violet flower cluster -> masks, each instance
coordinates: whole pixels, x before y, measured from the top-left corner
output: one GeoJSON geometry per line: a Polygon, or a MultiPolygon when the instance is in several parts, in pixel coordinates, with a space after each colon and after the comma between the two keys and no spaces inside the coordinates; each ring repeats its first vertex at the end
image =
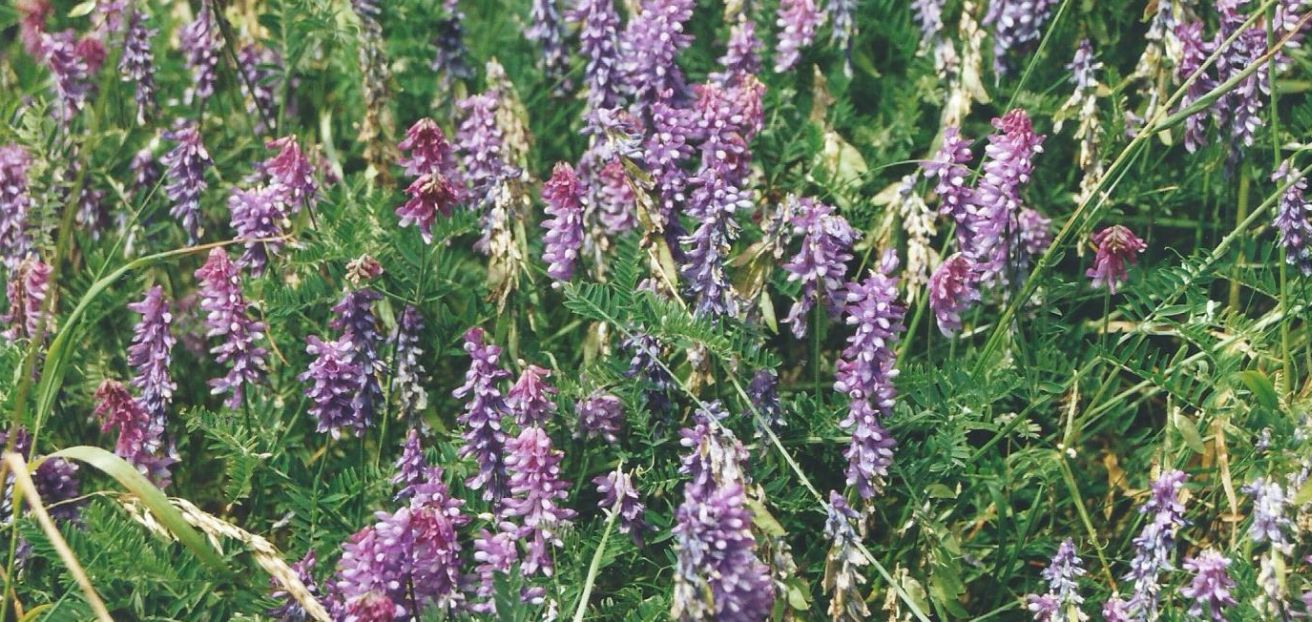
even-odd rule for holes
{"type": "Polygon", "coordinates": [[[832,620],[867,620],[870,614],[862,588],[866,580],[861,569],[869,563],[859,546],[861,539],[853,525],[860,523],[860,515],[851,508],[844,497],[836,491],[831,490],[826,508],[827,515],[823,534],[830,540],[830,548],[825,559],[824,588],[831,598],[828,611],[832,620]]]}
{"type": "Polygon", "coordinates": [[[543,184],[542,197],[548,219],[541,224],[546,231],[543,237],[544,246],[543,259],[548,265],[546,272],[556,282],[570,281],[583,246],[583,188],[573,168],[568,163],[558,162],[553,169],[551,177],[543,184]]]}
{"type": "Polygon", "coordinates": [[[619,39],[620,59],[620,71],[625,89],[635,105],[636,112],[641,114],[653,104],[682,96],[686,90],[686,81],[676,62],[677,54],[693,42],[683,25],[692,17],[695,2],[691,0],[642,0],[637,14],[630,19],[619,39]]]}
{"type": "Polygon", "coordinates": [[[848,460],[847,482],[856,488],[862,499],[869,501],[882,490],[893,456],[894,440],[879,421],[890,413],[895,403],[896,353],[893,347],[903,329],[904,308],[898,302],[897,279],[891,275],[898,265],[895,254],[888,250],[883,256],[878,267],[863,281],[848,284],[846,299],[846,323],[854,330],[836,365],[834,389],[849,397],[848,416],[839,424],[851,432],[851,443],[845,454],[848,460]]]}
{"type": "Polygon", "coordinates": [[[483,499],[499,504],[506,495],[506,436],[502,429],[502,421],[510,413],[497,383],[511,375],[499,367],[500,347],[485,342],[485,332],[480,328],[475,327],[466,331],[464,348],[471,360],[464,384],[453,392],[454,397],[466,400],[464,411],[457,420],[463,426],[462,437],[464,442],[459,451],[460,458],[474,458],[479,471],[468,479],[467,484],[471,489],[483,491],[483,499]]]}
{"type": "MultiPolygon", "coordinates": [[[[265,611],[265,614],[279,622],[303,622],[309,618],[309,614],[292,595],[282,588],[282,584],[275,577],[270,577],[271,592],[269,596],[280,604],[265,611]]],[[[300,560],[292,564],[291,568],[306,589],[307,593],[313,597],[318,597],[318,587],[314,581],[313,574],[317,561],[314,550],[310,548],[300,560]]]]}
{"type": "Polygon", "coordinates": [[[128,361],[133,370],[132,385],[137,389],[142,407],[161,430],[166,420],[166,411],[177,387],[169,373],[172,351],[176,341],[170,330],[173,318],[161,286],[155,285],[147,291],[142,300],[128,305],[128,309],[141,316],[134,328],[131,342],[128,348],[128,361]]]}
{"type": "Polygon", "coordinates": [[[624,418],[622,401],[616,396],[601,391],[597,391],[576,403],[576,412],[578,419],[578,427],[576,435],[590,439],[599,437],[608,443],[615,443],[618,439],[617,435],[623,424],[624,418]]]}
{"type": "Polygon", "coordinates": [[[1307,198],[1307,180],[1303,175],[1293,169],[1290,161],[1284,161],[1272,176],[1272,180],[1286,187],[1279,200],[1273,224],[1278,233],[1280,245],[1284,252],[1286,264],[1297,268],[1303,276],[1312,276],[1312,205],[1307,198]]]}
{"type": "Polygon", "coordinates": [[[56,33],[41,36],[40,50],[41,58],[53,76],[53,85],[58,105],[56,112],[59,119],[65,124],[71,123],[96,90],[95,76],[99,71],[106,55],[103,43],[93,34],[78,38],[73,30],[66,30],[56,33]]]}
{"type": "Polygon", "coordinates": [[[407,130],[407,136],[397,145],[404,154],[399,162],[407,174],[415,178],[406,189],[407,201],[395,210],[402,227],[413,225],[419,229],[422,238],[427,245],[432,243],[432,227],[438,214],[448,217],[462,197],[461,181],[452,149],[440,127],[429,117],[418,121],[407,130]]]}
{"type": "Polygon", "coordinates": [[[844,287],[848,262],[852,259],[851,249],[859,234],[854,231],[843,217],[834,213],[834,207],[814,199],[789,197],[791,222],[794,232],[803,236],[801,250],[783,266],[789,281],[801,281],[801,294],[792,306],[785,322],[791,325],[794,336],[800,339],[807,334],[807,314],[817,301],[822,301],[825,309],[832,318],[842,311],[845,294],[844,287]]]}
{"type": "Polygon", "coordinates": [[[1193,575],[1190,583],[1180,588],[1180,594],[1191,601],[1188,610],[1189,615],[1196,619],[1202,619],[1205,610],[1213,622],[1222,622],[1226,619],[1225,612],[1237,603],[1232,594],[1235,584],[1227,569],[1231,561],[1215,550],[1210,548],[1204,550],[1196,556],[1184,561],[1184,569],[1193,575]]]}
{"type": "Polygon", "coordinates": [[[240,271],[222,248],[211,249],[206,263],[194,273],[200,287],[200,305],[205,314],[206,337],[219,340],[210,350],[219,364],[228,364],[229,370],[224,377],[212,379],[209,383],[214,394],[228,393],[225,405],[234,409],[241,406],[244,386],[258,382],[265,374],[267,351],[256,343],[264,337],[264,324],[251,318],[248,304],[241,290],[240,271]]]}
{"type": "Polygon", "coordinates": [[[1035,622],[1063,622],[1067,620],[1066,611],[1074,611],[1078,620],[1087,620],[1088,616],[1079,608],[1085,600],[1079,593],[1078,580],[1087,573],[1076,553],[1073,541],[1068,538],[1062,542],[1053,558],[1042,574],[1050,587],[1045,594],[1031,594],[1026,596],[1026,606],[1034,615],[1035,622]]]}
{"type": "Polygon", "coordinates": [[[395,464],[395,473],[390,482],[397,488],[395,500],[399,502],[405,501],[413,497],[417,486],[423,482],[426,475],[427,463],[424,455],[419,432],[416,428],[411,428],[408,432],[402,447],[402,452],[395,464]]]}
{"type": "Polygon", "coordinates": [[[251,42],[242,46],[236,54],[237,68],[240,75],[238,82],[241,91],[246,99],[246,109],[248,117],[253,119],[253,128],[256,134],[265,135],[276,120],[278,91],[281,87],[276,83],[277,69],[282,60],[278,52],[258,42],[251,42]]]}
{"type": "Polygon", "coordinates": [[[551,549],[564,546],[559,536],[561,530],[570,526],[575,515],[573,510],[560,504],[569,494],[570,483],[562,479],[560,471],[561,452],[552,448],[551,439],[542,428],[536,425],[527,425],[517,437],[506,442],[505,465],[510,475],[508,485],[510,496],[505,502],[505,517],[518,518],[522,524],[515,532],[515,538],[524,543],[525,549],[521,562],[521,572],[526,576],[540,572],[546,576],[553,575],[554,564],[551,549]]]}
{"type": "Polygon", "coordinates": [[[1250,483],[1244,490],[1253,500],[1252,520],[1248,532],[1249,538],[1255,545],[1264,546],[1259,554],[1257,583],[1262,590],[1255,603],[1259,611],[1274,619],[1288,619],[1290,610],[1285,577],[1289,563],[1288,558],[1293,553],[1294,545],[1288,534],[1295,531],[1294,524],[1287,515],[1291,502],[1291,496],[1278,481],[1268,478],[1261,478],[1250,483]]]}
{"type": "Polygon", "coordinates": [[[144,125],[148,116],[154,112],[157,106],[154,79],[155,71],[152,47],[152,40],[158,31],[147,26],[145,13],[138,8],[134,8],[130,16],[118,67],[122,81],[134,84],[134,98],[136,105],[136,117],[138,125],[144,125]]]}
{"type": "Polygon", "coordinates": [[[430,68],[439,74],[442,91],[450,89],[455,81],[469,79],[474,74],[466,59],[468,54],[464,41],[463,25],[464,15],[459,9],[457,0],[444,0],[443,5],[445,14],[437,23],[434,28],[436,32],[433,39],[433,44],[436,50],[433,60],[430,64],[430,68]]]}
{"type": "Polygon", "coordinates": [[[95,392],[96,405],[93,414],[102,421],[102,432],[117,430],[118,436],[115,445],[115,453],[130,463],[159,486],[166,486],[169,481],[168,466],[175,462],[170,458],[162,456],[164,428],[163,421],[155,418],[132,396],[124,385],[117,381],[105,379],[95,392]]]}
{"type": "Polygon", "coordinates": [[[181,48],[185,56],[186,64],[192,74],[192,84],[185,93],[184,102],[189,105],[196,101],[203,101],[213,94],[220,52],[223,42],[214,12],[213,0],[202,0],[200,10],[192,22],[183,27],[179,35],[181,48]]]}
{"type": "Polygon", "coordinates": [[[742,467],[748,455],[741,443],[719,422],[725,414],[718,403],[711,403],[694,413],[695,427],[681,430],[681,444],[689,450],[680,470],[690,478],[684,486],[684,500],[675,513],[674,539],[676,556],[672,616],[676,620],[719,620],[733,622],[753,622],[765,619],[772,608],[775,593],[769,569],[757,556],[757,544],[751,530],[752,516],[745,504],[746,478],[742,467]]]}
{"type": "Polygon", "coordinates": [[[1131,562],[1131,569],[1126,578],[1133,583],[1133,590],[1127,604],[1128,609],[1138,620],[1153,620],[1157,618],[1161,588],[1160,579],[1162,573],[1174,569],[1171,559],[1175,549],[1177,532],[1185,524],[1183,503],[1179,499],[1179,493],[1188,477],[1181,471],[1168,471],[1152,483],[1150,498],[1140,509],[1147,522],[1134,540],[1135,555],[1131,562]]]}
{"type": "Polygon", "coordinates": [[[592,480],[601,496],[597,506],[608,514],[615,512],[618,517],[620,533],[629,534],[637,546],[642,546],[642,533],[647,529],[643,516],[645,509],[630,474],[623,471],[621,466],[592,480]]]}
{"type": "Polygon", "coordinates": [[[587,115],[596,110],[612,108],[620,103],[619,30],[619,16],[613,0],[580,0],[567,17],[579,25],[578,35],[580,56],[585,59],[584,74],[584,85],[586,89],[587,115]]]}
{"type": "MultiPolygon", "coordinates": [[[[774,429],[786,426],[778,391],[779,380],[776,371],[769,369],[760,369],[754,373],[751,380],[746,388],[746,392],[750,402],[762,419],[765,426],[774,429]]],[[[758,426],[757,432],[758,436],[764,431],[758,428],[761,422],[757,422],[758,426]]]]}
{"type": "Polygon", "coordinates": [[[526,366],[515,383],[506,394],[506,403],[514,417],[517,424],[522,427],[545,425],[557,409],[553,399],[558,391],[546,381],[551,375],[551,371],[532,364],[526,366]]]}
{"type": "Polygon", "coordinates": [[[0,259],[6,269],[12,272],[33,248],[28,219],[32,203],[29,187],[28,171],[32,162],[31,156],[22,146],[15,144],[0,145],[0,259]]]}
{"type": "Polygon", "coordinates": [[[6,285],[6,294],[9,304],[7,312],[0,316],[0,322],[7,327],[0,335],[9,340],[26,339],[35,339],[40,335],[48,335],[53,333],[55,329],[53,317],[47,317],[45,308],[49,291],[49,281],[52,268],[33,253],[24,259],[9,275],[6,285]]]}
{"type": "Polygon", "coordinates": [[[1096,248],[1093,267],[1086,272],[1094,288],[1106,288],[1110,294],[1115,294],[1128,278],[1128,267],[1136,263],[1138,254],[1143,252],[1147,247],[1146,243],[1126,227],[1119,225],[1114,225],[1094,233],[1090,240],[1096,248]]]}
{"type": "Polygon", "coordinates": [[[462,114],[462,119],[456,131],[456,141],[466,177],[475,196],[482,202],[492,185],[506,174],[508,166],[504,160],[503,132],[497,125],[496,119],[499,102],[495,92],[490,91],[472,95],[456,103],[462,114]]]}
{"type": "Polygon", "coordinates": [[[208,185],[205,179],[205,171],[214,164],[202,141],[198,127],[192,122],[182,122],[173,130],[165,133],[165,138],[175,142],[175,147],[162,156],[161,161],[167,168],[167,184],[164,189],[171,203],[170,214],[180,220],[190,244],[194,244],[202,234],[201,221],[200,197],[208,185]]]}
{"type": "MultiPolygon", "coordinates": [[[[57,458],[47,458],[30,474],[37,492],[51,517],[58,521],[73,521],[77,519],[82,503],[79,499],[80,493],[79,466],[75,463],[57,458]]],[[[0,527],[10,526],[13,515],[13,473],[6,473],[3,484],[3,492],[0,496],[0,527]]],[[[31,437],[27,430],[17,426],[12,450],[30,462],[34,457],[31,437]]],[[[0,447],[8,446],[10,430],[0,430],[0,447]]]]}
{"type": "Polygon", "coordinates": [[[377,330],[377,323],[371,305],[382,297],[368,286],[348,291],[340,302],[333,307],[334,316],[329,326],[341,334],[335,341],[327,342],[315,336],[307,337],[307,352],[315,357],[309,369],[300,375],[300,379],[312,383],[306,392],[313,402],[310,411],[317,421],[317,430],[339,438],[343,432],[358,437],[372,422],[384,399],[378,378],[382,364],[378,352],[382,339],[377,330]]]}
{"type": "Polygon", "coordinates": [[[400,414],[411,421],[417,420],[421,412],[426,408],[428,396],[425,387],[427,380],[427,373],[420,359],[425,351],[419,346],[423,325],[422,316],[418,309],[411,305],[406,305],[398,321],[395,345],[395,371],[393,379],[393,392],[396,396],[400,414]]]}
{"type": "Polygon", "coordinates": [[[937,326],[945,336],[955,335],[962,327],[961,313],[981,299],[979,276],[974,266],[966,256],[957,252],[945,260],[933,273],[928,281],[929,304],[935,315],[937,326]]]}
{"type": "Polygon", "coordinates": [[[569,58],[566,47],[565,36],[565,23],[556,0],[532,0],[530,7],[530,24],[524,31],[525,38],[538,44],[542,49],[541,65],[548,80],[555,83],[553,91],[558,94],[566,92],[569,87],[567,76],[569,69],[569,58]]]}
{"type": "MultiPolygon", "coordinates": [[[[1193,78],[1186,88],[1184,95],[1179,102],[1177,110],[1182,110],[1194,104],[1215,86],[1215,82],[1208,72],[1200,72],[1210,52],[1210,45],[1203,37],[1203,25],[1201,20],[1177,24],[1175,34],[1180,46],[1180,60],[1176,68],[1176,79],[1182,83],[1193,78]]],[[[1204,126],[1208,112],[1204,109],[1188,116],[1185,121],[1184,143],[1188,151],[1193,152],[1205,144],[1205,130],[1204,126]]]]}
{"type": "Polygon", "coordinates": [[[982,23],[987,26],[991,25],[994,29],[994,43],[993,47],[995,72],[1000,76],[1007,74],[1009,70],[1008,55],[1012,53],[1018,53],[1037,43],[1043,33],[1043,28],[1051,17],[1053,10],[1057,4],[1056,0],[991,0],[982,23]]]}
{"type": "Polygon", "coordinates": [[[1029,181],[1033,166],[1033,158],[1042,151],[1043,137],[1034,132],[1028,115],[1022,109],[1014,109],[991,122],[997,131],[989,137],[980,179],[972,198],[972,205],[965,223],[970,230],[970,244],[962,248],[976,265],[985,284],[1009,283],[1009,259],[1025,252],[1024,248],[1014,249],[1013,238],[1019,230],[1018,218],[1022,210],[1021,188],[1029,181]]]}
{"type": "Polygon", "coordinates": [[[800,53],[802,49],[811,45],[815,38],[816,31],[824,22],[826,17],[824,11],[817,6],[815,0],[780,0],[775,23],[779,29],[774,61],[774,72],[783,73],[795,68],[800,59],[800,53]]]}
{"type": "Polygon", "coordinates": [[[761,62],[760,53],[764,46],[755,33],[755,22],[742,16],[731,27],[725,53],[718,61],[722,71],[710,73],[710,80],[723,86],[737,86],[748,76],[756,76],[761,70],[761,62]]]}

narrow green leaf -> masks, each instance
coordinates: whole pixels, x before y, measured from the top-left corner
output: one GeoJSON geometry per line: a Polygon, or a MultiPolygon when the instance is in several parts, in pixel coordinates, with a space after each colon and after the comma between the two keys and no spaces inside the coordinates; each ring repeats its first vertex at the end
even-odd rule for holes
{"type": "Polygon", "coordinates": [[[1189,417],[1180,412],[1176,412],[1172,418],[1174,427],[1179,431],[1187,446],[1193,451],[1200,454],[1204,453],[1204,447],[1202,438],[1195,422],[1189,417]]]}
{"type": "Polygon", "coordinates": [[[1235,373],[1237,377],[1254,396],[1262,406],[1274,410],[1278,410],[1278,398],[1271,380],[1261,370],[1247,370],[1235,373]]]}

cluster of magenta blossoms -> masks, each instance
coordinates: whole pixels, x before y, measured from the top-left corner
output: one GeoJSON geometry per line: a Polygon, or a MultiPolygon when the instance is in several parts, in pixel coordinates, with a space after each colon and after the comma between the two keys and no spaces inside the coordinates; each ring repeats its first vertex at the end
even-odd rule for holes
{"type": "Polygon", "coordinates": [[[831,317],[841,312],[845,295],[844,286],[848,262],[852,259],[851,249],[858,235],[841,215],[835,214],[832,206],[811,198],[790,198],[788,208],[794,233],[803,236],[801,250],[782,267],[789,273],[788,280],[802,283],[801,293],[784,322],[791,324],[793,334],[800,339],[807,333],[807,314],[818,301],[823,301],[824,307],[831,317]]]}
{"type": "MultiPolygon", "coordinates": [[[[307,393],[313,403],[310,410],[317,422],[317,430],[338,438],[344,433],[350,436],[359,436],[371,425],[383,403],[382,389],[379,379],[383,364],[379,354],[382,340],[372,305],[382,297],[370,287],[363,286],[348,289],[341,301],[332,308],[334,316],[328,325],[339,333],[338,339],[327,342],[316,336],[307,337],[307,352],[315,357],[307,371],[301,374],[300,379],[310,383],[307,393]]],[[[373,259],[365,257],[353,263],[349,270],[353,274],[362,274],[362,278],[372,278],[381,273],[381,269],[373,259]]]]}
{"type": "Polygon", "coordinates": [[[623,404],[620,398],[610,394],[598,391],[577,402],[575,406],[578,422],[577,435],[592,438],[599,437],[609,443],[615,443],[624,419],[623,404]]]}
{"type": "MultiPolygon", "coordinates": [[[[77,519],[81,508],[79,468],[76,463],[56,458],[47,458],[30,474],[37,492],[51,517],[59,521],[73,521],[77,519]]],[[[13,473],[6,473],[0,495],[0,527],[8,527],[14,514],[13,501],[13,473]]],[[[31,437],[27,430],[21,427],[15,427],[12,450],[21,455],[30,463],[34,456],[31,437]]],[[[0,447],[8,447],[10,430],[0,430],[0,447]]],[[[20,549],[26,547],[20,541],[20,549]]]]}
{"type": "Polygon", "coordinates": [[[245,249],[239,263],[257,276],[263,273],[270,259],[282,249],[289,219],[303,208],[312,206],[317,196],[317,183],[314,177],[314,166],[293,135],[266,142],[266,147],[273,152],[272,156],[257,165],[256,184],[251,189],[235,188],[228,199],[231,223],[237,239],[243,240],[245,249]]]}
{"type": "Polygon", "coordinates": [[[687,86],[684,76],[675,60],[678,53],[692,43],[692,36],[686,32],[684,25],[692,16],[695,3],[691,0],[643,0],[636,15],[632,16],[619,38],[620,60],[620,73],[625,90],[641,115],[652,104],[685,94],[687,86]]]}
{"type": "Polygon", "coordinates": [[[548,265],[546,271],[549,277],[558,282],[568,281],[573,275],[578,258],[582,250],[584,233],[583,218],[583,187],[573,168],[567,163],[556,163],[550,178],[543,184],[542,197],[548,219],[541,224],[545,231],[543,238],[544,244],[543,259],[548,265]]]}
{"type": "Polygon", "coordinates": [[[834,389],[849,398],[848,416],[839,424],[851,433],[851,443],[845,454],[848,460],[847,483],[855,487],[861,498],[868,501],[881,491],[888,475],[896,443],[881,423],[895,405],[896,392],[894,381],[898,373],[894,346],[903,330],[904,308],[898,303],[897,280],[892,275],[897,266],[896,256],[891,251],[884,254],[877,269],[862,281],[847,285],[845,321],[854,330],[836,365],[834,389]]]}
{"type": "Polygon", "coordinates": [[[32,247],[28,218],[32,203],[29,187],[28,171],[32,161],[30,154],[23,147],[16,144],[0,145],[0,259],[7,270],[13,271],[28,254],[32,247]]]}
{"type": "Polygon", "coordinates": [[[195,101],[204,101],[212,95],[217,77],[217,68],[223,42],[223,37],[214,14],[213,0],[202,0],[200,9],[193,21],[184,26],[179,34],[179,44],[185,56],[186,64],[192,75],[192,84],[185,93],[185,103],[190,104],[195,101]]]}
{"type": "Polygon", "coordinates": [[[1096,249],[1093,267],[1086,271],[1093,287],[1107,289],[1110,294],[1115,294],[1128,278],[1128,267],[1136,263],[1138,254],[1143,252],[1147,247],[1146,243],[1126,227],[1118,225],[1102,229],[1092,235],[1091,241],[1096,249]]]}
{"type": "Polygon", "coordinates": [[[199,284],[200,305],[205,314],[206,336],[218,342],[210,350],[217,362],[228,365],[227,375],[210,380],[213,394],[228,393],[226,404],[230,409],[241,407],[244,386],[259,382],[265,375],[267,351],[257,343],[264,337],[264,324],[251,318],[249,306],[241,289],[241,272],[221,247],[210,251],[207,262],[194,273],[199,284]]]}
{"type": "Polygon", "coordinates": [[[171,332],[173,317],[161,286],[156,285],[149,289],[142,300],[128,305],[128,309],[140,315],[139,322],[135,325],[133,337],[128,349],[128,361],[134,372],[131,384],[138,390],[140,403],[155,425],[162,429],[166,420],[166,411],[171,402],[176,386],[171,377],[169,368],[176,339],[171,332]]]}
{"type": "Polygon", "coordinates": [[[1231,594],[1236,584],[1227,571],[1230,561],[1217,551],[1209,548],[1204,550],[1196,556],[1184,561],[1184,569],[1192,574],[1190,583],[1180,588],[1180,594],[1190,600],[1188,614],[1196,619],[1203,619],[1203,612],[1207,611],[1212,622],[1224,622],[1226,610],[1238,603],[1231,594]]]}
{"type": "Polygon", "coordinates": [[[153,417],[121,382],[105,379],[95,393],[96,406],[93,414],[102,421],[102,430],[106,432],[117,430],[118,435],[115,445],[115,453],[130,463],[159,486],[166,486],[170,480],[168,468],[175,460],[163,455],[164,429],[163,422],[153,417]]]}
{"type": "Polygon", "coordinates": [[[1278,204],[1274,224],[1279,236],[1279,243],[1284,251],[1286,264],[1296,267],[1303,276],[1312,276],[1312,205],[1307,198],[1307,181],[1305,177],[1293,169],[1290,161],[1285,161],[1272,176],[1272,180],[1285,187],[1278,204]]]}
{"type": "Polygon", "coordinates": [[[214,163],[203,144],[198,126],[190,122],[181,122],[174,130],[165,133],[165,137],[174,142],[175,146],[160,159],[167,169],[165,192],[171,203],[170,214],[181,221],[184,230],[187,234],[189,243],[195,243],[203,233],[201,225],[200,197],[208,185],[205,179],[205,173],[214,163]]]}
{"type": "Polygon", "coordinates": [[[47,314],[46,307],[52,267],[35,255],[30,255],[24,259],[9,273],[6,285],[6,294],[9,304],[8,310],[0,317],[0,323],[6,328],[0,333],[6,340],[33,339],[54,333],[53,317],[47,314]]]}
{"type": "Polygon", "coordinates": [[[681,472],[687,475],[682,503],[676,511],[673,531],[676,555],[672,615],[678,621],[696,621],[759,622],[767,617],[773,605],[775,594],[768,567],[758,557],[756,540],[751,531],[752,515],[746,505],[745,492],[748,483],[743,469],[747,454],[746,449],[720,422],[724,414],[718,403],[711,403],[694,414],[694,427],[681,430],[681,443],[689,452],[682,460],[681,472]]]}
{"type": "Polygon", "coordinates": [[[595,477],[593,481],[601,497],[598,503],[598,507],[609,514],[616,513],[619,521],[619,532],[629,534],[636,545],[642,546],[642,533],[647,528],[643,517],[645,509],[630,474],[623,471],[621,467],[617,467],[614,471],[595,477]]]}
{"type": "Polygon", "coordinates": [[[990,0],[983,24],[994,27],[994,43],[993,47],[995,72],[1000,75],[1008,73],[1010,66],[1008,60],[1010,54],[1021,52],[1037,44],[1045,26],[1058,2],[1054,0],[990,0]]]}
{"type": "Polygon", "coordinates": [[[826,16],[823,10],[819,8],[814,0],[782,0],[779,4],[776,22],[779,31],[774,62],[774,72],[783,73],[795,68],[800,59],[800,54],[802,49],[811,45],[815,38],[817,29],[824,23],[826,16]]]}
{"type": "Polygon", "coordinates": [[[514,533],[517,540],[524,544],[524,553],[521,562],[521,572],[526,576],[540,572],[547,576],[552,576],[554,565],[551,549],[564,546],[559,536],[560,530],[571,525],[576,512],[560,503],[568,497],[570,483],[561,478],[560,465],[563,453],[552,448],[551,439],[543,429],[536,425],[527,425],[518,436],[507,441],[505,465],[509,473],[508,490],[511,496],[505,500],[505,516],[509,519],[519,519],[519,524],[514,533]]]}
{"type": "Polygon", "coordinates": [[[425,243],[432,243],[432,228],[438,214],[448,217],[462,198],[463,189],[452,148],[440,127],[429,117],[418,121],[408,129],[406,137],[397,145],[403,153],[400,163],[406,175],[415,178],[406,188],[407,201],[395,210],[402,226],[417,226],[425,243]]]}

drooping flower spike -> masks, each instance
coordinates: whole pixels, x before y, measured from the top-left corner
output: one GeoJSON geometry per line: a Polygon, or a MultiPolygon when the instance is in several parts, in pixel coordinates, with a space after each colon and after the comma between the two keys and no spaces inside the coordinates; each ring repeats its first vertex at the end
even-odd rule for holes
{"type": "Polygon", "coordinates": [[[1138,254],[1142,253],[1147,247],[1146,243],[1126,227],[1119,225],[1115,225],[1103,229],[1092,235],[1091,242],[1096,248],[1093,267],[1088,270],[1086,274],[1091,280],[1091,285],[1095,288],[1106,288],[1113,296],[1128,278],[1128,268],[1136,263],[1138,254]]]}
{"type": "Polygon", "coordinates": [[[483,491],[483,500],[499,503],[507,494],[505,457],[506,435],[502,428],[502,420],[511,413],[497,384],[511,375],[499,367],[500,347],[485,343],[485,332],[476,327],[466,331],[464,348],[471,360],[464,384],[453,392],[454,397],[466,400],[465,410],[457,419],[463,427],[462,436],[464,442],[459,451],[460,458],[473,458],[479,470],[466,483],[471,489],[483,491]]]}
{"type": "Polygon", "coordinates": [[[242,402],[244,387],[260,381],[265,375],[267,351],[257,344],[264,337],[264,324],[250,318],[250,308],[241,289],[240,271],[222,248],[213,248],[204,266],[197,270],[195,276],[200,285],[201,308],[205,313],[206,336],[218,342],[210,350],[216,361],[229,367],[226,376],[209,381],[214,394],[228,393],[225,404],[230,408],[238,408],[242,402]]]}
{"type": "Polygon", "coordinates": [[[583,188],[573,168],[567,163],[560,162],[555,165],[551,178],[543,183],[542,196],[548,218],[542,225],[546,231],[543,237],[544,244],[543,261],[547,263],[547,275],[559,282],[568,281],[574,273],[575,265],[583,247],[583,188]]]}

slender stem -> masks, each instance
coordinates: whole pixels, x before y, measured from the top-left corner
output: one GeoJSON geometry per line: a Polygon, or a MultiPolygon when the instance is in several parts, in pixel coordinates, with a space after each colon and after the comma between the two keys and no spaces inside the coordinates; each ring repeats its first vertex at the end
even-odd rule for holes
{"type": "Polygon", "coordinates": [[[588,603],[594,586],[600,570],[601,564],[611,532],[620,512],[621,498],[617,497],[616,501],[609,511],[605,522],[601,539],[592,556],[586,576],[585,581],[573,618],[573,622],[580,622],[584,619],[588,603]]]}

